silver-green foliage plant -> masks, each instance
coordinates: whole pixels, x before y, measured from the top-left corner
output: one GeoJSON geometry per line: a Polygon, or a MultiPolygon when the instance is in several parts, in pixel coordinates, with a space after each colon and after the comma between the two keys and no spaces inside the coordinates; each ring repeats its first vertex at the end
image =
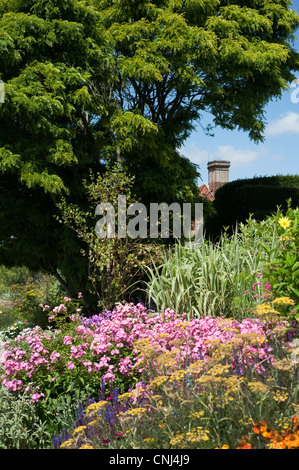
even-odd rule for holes
{"type": "Polygon", "coordinates": [[[48,448],[51,437],[46,429],[46,424],[42,422],[37,413],[36,408],[29,395],[23,394],[17,397],[4,387],[0,387],[0,449],[23,449],[48,448]]]}
{"type": "Polygon", "coordinates": [[[187,313],[190,318],[211,315],[242,315],[246,307],[254,306],[259,299],[258,295],[250,299],[243,292],[254,283],[263,263],[260,259],[264,253],[263,243],[269,247],[273,247],[275,242],[275,228],[270,220],[259,222],[251,218],[244,224],[240,224],[238,231],[230,238],[225,232],[220,241],[214,244],[206,239],[198,249],[188,249],[181,243],[177,243],[174,248],[164,252],[162,265],[155,264],[148,268],[149,278],[147,285],[148,298],[153,300],[158,311],[162,311],[166,308],[173,308],[177,314],[187,313]]]}

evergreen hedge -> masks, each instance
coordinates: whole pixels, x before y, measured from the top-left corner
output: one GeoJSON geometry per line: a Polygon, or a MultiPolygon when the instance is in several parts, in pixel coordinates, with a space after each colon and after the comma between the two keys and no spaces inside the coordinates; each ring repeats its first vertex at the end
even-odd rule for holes
{"type": "Polygon", "coordinates": [[[232,233],[238,223],[245,222],[249,217],[251,213],[256,220],[263,220],[266,216],[276,212],[277,206],[280,206],[282,210],[287,209],[287,200],[292,199],[292,207],[299,207],[299,175],[278,175],[269,177],[256,177],[249,179],[240,179],[227,183],[216,191],[213,203],[214,213],[212,211],[205,219],[205,230],[207,235],[212,239],[216,239],[221,233],[224,227],[228,227],[229,233],[232,233]]]}

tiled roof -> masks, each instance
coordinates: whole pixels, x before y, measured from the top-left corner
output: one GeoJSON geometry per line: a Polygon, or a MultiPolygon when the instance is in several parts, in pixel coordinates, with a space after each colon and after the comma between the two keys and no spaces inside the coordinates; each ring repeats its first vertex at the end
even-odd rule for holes
{"type": "Polygon", "coordinates": [[[201,197],[206,197],[208,200],[213,201],[215,198],[209,189],[205,184],[204,184],[199,187],[199,192],[201,197]]]}

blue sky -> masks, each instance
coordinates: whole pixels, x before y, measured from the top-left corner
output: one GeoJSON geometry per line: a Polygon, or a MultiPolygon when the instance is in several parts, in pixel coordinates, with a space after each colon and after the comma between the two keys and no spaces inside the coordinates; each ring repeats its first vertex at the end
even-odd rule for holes
{"type": "MultiPolygon", "coordinates": [[[[299,174],[299,72],[295,75],[298,79],[298,84],[294,83],[288,92],[284,92],[280,100],[271,101],[265,109],[265,116],[267,124],[264,143],[256,144],[249,139],[248,134],[237,130],[229,131],[219,128],[213,129],[214,137],[206,136],[204,132],[199,125],[181,148],[180,153],[186,156],[193,162],[198,164],[202,180],[198,181],[199,185],[208,183],[207,162],[214,160],[228,160],[232,162],[229,172],[229,180],[231,181],[242,178],[250,178],[256,176],[270,176],[280,174],[299,174]]],[[[292,46],[299,52],[299,30],[297,30],[297,42],[292,46]]],[[[294,0],[293,7],[299,15],[299,0],[294,0]]],[[[205,123],[212,122],[208,114],[204,114],[205,123]]]]}

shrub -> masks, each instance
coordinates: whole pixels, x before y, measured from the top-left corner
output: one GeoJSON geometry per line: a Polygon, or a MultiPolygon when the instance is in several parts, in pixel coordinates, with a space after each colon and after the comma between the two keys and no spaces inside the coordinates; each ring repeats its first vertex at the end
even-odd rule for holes
{"type": "Polygon", "coordinates": [[[22,332],[23,333],[30,332],[33,327],[35,326],[34,323],[29,323],[25,321],[16,321],[15,323],[5,329],[1,331],[0,332],[0,340],[4,342],[14,339],[22,332]]]}
{"type": "MultiPolygon", "coordinates": [[[[288,344],[277,340],[276,332],[270,329],[267,336],[276,360],[267,366],[267,373],[261,374],[253,364],[247,363],[247,367],[242,374],[237,373],[231,359],[237,349],[243,348],[245,342],[247,351],[255,351],[260,338],[254,334],[236,334],[227,342],[221,342],[215,333],[213,345],[208,356],[204,359],[191,360],[187,367],[167,352],[157,351],[153,343],[151,349],[147,343],[140,344],[140,352],[148,364],[146,374],[135,388],[124,394],[111,396],[89,405],[85,410],[84,419],[62,443],[60,448],[129,449],[180,449],[225,448],[267,448],[268,442],[263,433],[265,429],[257,432],[258,424],[266,420],[268,424],[285,438],[285,443],[290,442],[283,448],[299,448],[297,436],[291,444],[291,431],[283,432],[295,422],[294,432],[297,433],[294,413],[298,413],[296,373],[298,365],[290,359],[288,344]]],[[[271,443],[272,447],[280,439],[273,434],[271,443]]]]}
{"type": "MultiPolygon", "coordinates": [[[[132,191],[134,178],[127,174],[119,164],[107,169],[105,175],[98,174],[96,178],[91,173],[90,181],[84,180],[83,184],[88,201],[89,207],[84,210],[74,204],[69,205],[65,199],[57,205],[61,212],[61,221],[73,230],[83,243],[82,254],[88,261],[88,291],[94,295],[93,299],[97,299],[101,310],[109,310],[116,302],[128,300],[144,273],[144,266],[151,262],[152,257],[158,258],[158,247],[150,241],[130,238],[126,232],[124,239],[118,233],[119,228],[118,223],[119,217],[124,217],[126,224],[130,218],[125,211],[124,215],[118,212],[118,197],[125,194],[127,206],[134,202],[132,191]],[[100,203],[111,204],[115,212],[115,234],[111,238],[107,235],[103,238],[99,237],[95,229],[98,221],[95,215],[96,208],[100,203]]],[[[103,216],[102,222],[108,223],[103,216]]]]}
{"type": "Polygon", "coordinates": [[[64,395],[84,394],[93,397],[98,397],[98,391],[103,384],[107,384],[109,394],[109,387],[118,387],[120,392],[127,391],[130,385],[134,386],[148,367],[139,351],[140,345],[144,344],[150,351],[154,348],[156,354],[167,353],[186,368],[191,361],[208,357],[215,338],[222,343],[230,342],[238,334],[254,334],[259,338],[255,348],[247,349],[246,341],[236,352],[232,360],[233,367],[243,373],[249,363],[262,373],[268,363],[272,362],[272,353],[265,342],[265,333],[262,323],[258,320],[245,320],[241,322],[208,317],[187,322],[186,316],[177,317],[174,311],[168,309],[163,314],[151,315],[143,305],[118,304],[111,313],[110,318],[103,317],[99,326],[97,322],[84,326],[78,313],[70,315],[70,298],[65,304],[58,306],[52,316],[61,325],[60,329],[44,331],[37,327],[19,335],[6,346],[1,383],[13,393],[30,392],[32,400],[39,403],[46,410],[48,400],[64,395]],[[65,321],[65,313],[68,308],[69,322],[65,321]]]}
{"type": "Polygon", "coordinates": [[[16,397],[7,388],[0,386],[0,449],[24,449],[45,448],[49,447],[50,443],[51,435],[47,432],[46,427],[38,415],[35,407],[31,400],[31,397],[27,394],[22,394],[16,397]]]}
{"type": "Polygon", "coordinates": [[[279,205],[283,210],[287,210],[287,202],[291,197],[294,208],[299,205],[299,175],[278,175],[269,177],[258,177],[233,181],[226,184],[216,191],[215,198],[213,205],[217,215],[213,215],[205,220],[205,228],[210,237],[214,239],[222,233],[224,227],[230,227],[230,234],[236,227],[236,225],[247,220],[251,213],[256,220],[263,220],[266,216],[270,216],[276,209],[279,205]]]}
{"type": "MultiPolygon", "coordinates": [[[[268,255],[262,274],[262,279],[267,280],[271,287],[271,292],[276,296],[287,296],[292,298],[297,305],[299,302],[299,292],[298,288],[299,284],[299,208],[293,209],[289,206],[285,214],[279,211],[271,217],[272,222],[277,225],[279,238],[275,247],[271,250],[266,250],[268,255]]],[[[299,312],[297,317],[299,320],[299,312]]]]}

